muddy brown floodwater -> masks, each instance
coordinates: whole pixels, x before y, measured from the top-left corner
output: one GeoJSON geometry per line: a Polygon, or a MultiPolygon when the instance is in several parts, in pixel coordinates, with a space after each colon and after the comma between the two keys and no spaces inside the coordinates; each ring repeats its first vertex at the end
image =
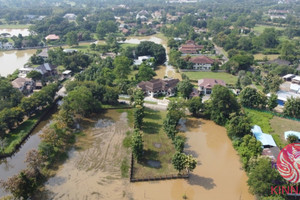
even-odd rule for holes
{"type": "Polygon", "coordinates": [[[188,180],[176,180],[153,182],[144,182],[131,184],[131,189],[133,194],[133,198],[139,200],[147,199],[158,200],[176,200],[183,199],[183,195],[187,196],[189,200],[193,199],[198,200],[202,199],[209,200],[252,200],[254,199],[253,195],[249,194],[248,190],[246,173],[241,168],[238,156],[226,134],[225,128],[217,125],[211,121],[195,119],[189,119],[187,123],[186,138],[187,136],[187,144],[185,148],[186,153],[192,154],[197,158],[198,164],[188,180]]]}
{"type": "Polygon", "coordinates": [[[69,159],[65,162],[55,176],[46,183],[44,195],[47,195],[41,199],[103,199],[118,200],[122,199],[137,200],[178,200],[183,199],[183,195],[187,196],[189,200],[198,200],[202,199],[209,200],[253,200],[255,197],[248,192],[247,179],[246,173],[242,170],[240,161],[238,156],[226,134],[225,128],[217,125],[211,121],[199,119],[188,119],[186,126],[182,126],[187,138],[185,152],[194,155],[198,162],[196,169],[191,174],[188,180],[183,179],[163,181],[149,182],[129,183],[129,179],[122,179],[120,173],[120,167],[123,157],[129,154],[122,146],[122,141],[125,136],[125,133],[129,128],[127,124],[127,113],[120,113],[110,110],[98,120],[91,120],[88,126],[84,128],[85,136],[80,137],[76,145],[78,147],[71,151],[69,155],[69,159]]]}

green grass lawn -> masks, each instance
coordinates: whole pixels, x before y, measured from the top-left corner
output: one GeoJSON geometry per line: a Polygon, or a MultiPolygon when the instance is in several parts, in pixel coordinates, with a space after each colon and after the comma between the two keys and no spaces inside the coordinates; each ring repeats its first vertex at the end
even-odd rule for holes
{"type": "Polygon", "coordinates": [[[171,161],[172,157],[175,153],[175,149],[172,143],[171,139],[169,139],[163,130],[163,121],[166,116],[166,111],[156,111],[146,108],[145,112],[145,116],[142,129],[143,134],[144,146],[144,159],[138,164],[135,160],[134,167],[134,178],[140,178],[152,176],[166,175],[177,174],[177,171],[173,167],[171,161]],[[159,161],[162,167],[157,168],[149,166],[148,162],[150,160],[155,161],[159,161]]]}
{"type": "Polygon", "coordinates": [[[124,48],[130,47],[134,47],[139,46],[137,44],[123,43],[119,46],[121,46],[121,48],[126,49],[124,48]]]}
{"type": "Polygon", "coordinates": [[[283,118],[275,116],[270,120],[270,122],[271,126],[274,131],[274,134],[278,135],[281,140],[285,144],[287,144],[284,137],[284,132],[287,131],[293,130],[296,131],[300,131],[300,122],[293,120],[283,118]]]}
{"type": "Polygon", "coordinates": [[[267,28],[275,28],[277,30],[283,30],[286,28],[282,27],[271,26],[263,25],[256,25],[253,29],[256,34],[260,34],[263,33],[264,29],[267,28]]]}
{"type": "Polygon", "coordinates": [[[269,54],[265,55],[261,53],[257,54],[254,54],[254,59],[257,60],[263,60],[266,56],[268,59],[269,60],[273,60],[278,58],[279,56],[279,54],[269,54]]]}
{"type": "Polygon", "coordinates": [[[235,84],[237,81],[238,77],[224,72],[203,72],[197,71],[195,72],[182,72],[185,74],[192,80],[197,80],[205,78],[211,78],[224,80],[226,83],[227,84],[235,84]]]}

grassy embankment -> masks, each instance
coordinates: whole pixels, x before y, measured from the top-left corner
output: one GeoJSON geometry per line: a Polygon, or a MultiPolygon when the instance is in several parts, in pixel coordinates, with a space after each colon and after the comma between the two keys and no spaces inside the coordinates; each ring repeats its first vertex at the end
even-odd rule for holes
{"type": "Polygon", "coordinates": [[[284,132],[286,131],[293,130],[295,131],[300,130],[300,122],[296,121],[275,116],[274,116],[270,113],[248,109],[245,109],[251,121],[251,125],[259,125],[264,133],[268,133],[272,135],[277,145],[282,148],[287,144],[286,140],[284,138],[284,132]]]}
{"type": "Polygon", "coordinates": [[[6,138],[6,145],[2,151],[0,151],[0,154],[8,154],[12,153],[15,149],[17,145],[19,145],[22,140],[28,135],[28,133],[34,126],[40,118],[44,111],[45,113],[47,109],[43,109],[45,110],[41,111],[35,115],[25,121],[21,124],[15,129],[10,132],[6,138]]]}
{"type": "MultiPolygon", "coordinates": [[[[163,131],[163,120],[166,116],[166,111],[156,111],[145,108],[145,116],[142,129],[143,134],[144,146],[144,159],[140,163],[134,162],[134,178],[140,178],[152,176],[167,175],[173,174],[177,174],[177,171],[173,167],[171,161],[172,157],[175,153],[175,148],[171,141],[163,131]],[[159,167],[154,167],[149,165],[149,161],[160,162],[161,166],[159,167]]],[[[123,143],[125,147],[130,147],[130,141],[131,133],[127,133],[127,137],[124,139],[123,143]]],[[[121,164],[122,174],[126,174],[126,165],[121,164]]],[[[132,109],[129,114],[129,123],[133,123],[132,109]]],[[[125,163],[127,161],[122,161],[125,163]]]]}

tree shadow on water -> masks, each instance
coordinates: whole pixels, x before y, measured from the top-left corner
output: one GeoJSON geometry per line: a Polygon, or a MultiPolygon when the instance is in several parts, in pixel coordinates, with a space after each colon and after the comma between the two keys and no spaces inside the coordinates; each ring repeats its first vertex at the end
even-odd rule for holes
{"type": "Polygon", "coordinates": [[[214,180],[212,178],[202,177],[198,175],[194,174],[190,174],[190,176],[188,180],[188,183],[191,185],[196,185],[204,187],[206,190],[210,190],[214,188],[217,185],[214,182],[214,180]]]}

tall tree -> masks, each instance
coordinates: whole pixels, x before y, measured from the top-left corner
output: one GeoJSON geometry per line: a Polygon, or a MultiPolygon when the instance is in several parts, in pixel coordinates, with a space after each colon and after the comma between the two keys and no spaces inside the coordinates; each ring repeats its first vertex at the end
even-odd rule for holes
{"type": "Polygon", "coordinates": [[[193,86],[188,79],[186,79],[182,81],[177,84],[178,91],[181,93],[184,98],[189,98],[190,95],[193,90],[193,86]]]}
{"type": "Polygon", "coordinates": [[[192,114],[194,116],[199,116],[201,111],[204,107],[203,103],[202,102],[202,97],[194,97],[190,99],[189,98],[187,105],[189,110],[192,114]]]}
{"type": "Polygon", "coordinates": [[[300,98],[296,98],[290,97],[292,98],[288,98],[284,105],[284,114],[287,116],[296,118],[300,119],[300,98]]]}
{"type": "Polygon", "coordinates": [[[231,113],[237,113],[240,111],[240,107],[233,93],[227,88],[223,86],[219,85],[215,85],[213,88],[211,98],[209,102],[208,103],[208,111],[210,114],[211,119],[217,123],[217,124],[224,125],[227,121],[228,120],[231,113]]]}
{"type": "Polygon", "coordinates": [[[227,129],[228,136],[231,138],[241,138],[246,135],[251,133],[250,131],[251,129],[251,125],[249,119],[245,114],[240,114],[242,115],[236,115],[232,116],[228,123],[226,127],[227,129]]]}
{"type": "Polygon", "coordinates": [[[115,75],[116,75],[118,79],[127,79],[127,77],[130,73],[131,70],[130,67],[132,63],[132,60],[124,56],[117,56],[114,60],[113,65],[114,63],[115,68],[114,69],[115,75]]]}
{"type": "Polygon", "coordinates": [[[268,109],[272,111],[278,104],[277,100],[278,98],[278,96],[276,94],[272,93],[267,102],[268,108],[268,109]]]}
{"type": "Polygon", "coordinates": [[[66,41],[69,46],[79,45],[78,44],[78,37],[76,32],[74,31],[70,31],[72,32],[68,32],[66,35],[66,41]]]}
{"type": "Polygon", "coordinates": [[[84,86],[81,86],[76,88],[72,91],[68,93],[68,96],[64,97],[64,102],[62,106],[62,108],[66,110],[70,110],[75,114],[86,115],[98,110],[102,107],[101,106],[100,102],[95,99],[92,94],[90,90],[84,86]]]}
{"type": "Polygon", "coordinates": [[[136,80],[140,81],[138,82],[144,81],[148,81],[152,79],[156,74],[151,67],[152,66],[145,64],[147,63],[143,63],[139,66],[138,73],[136,75],[136,80]]]}

